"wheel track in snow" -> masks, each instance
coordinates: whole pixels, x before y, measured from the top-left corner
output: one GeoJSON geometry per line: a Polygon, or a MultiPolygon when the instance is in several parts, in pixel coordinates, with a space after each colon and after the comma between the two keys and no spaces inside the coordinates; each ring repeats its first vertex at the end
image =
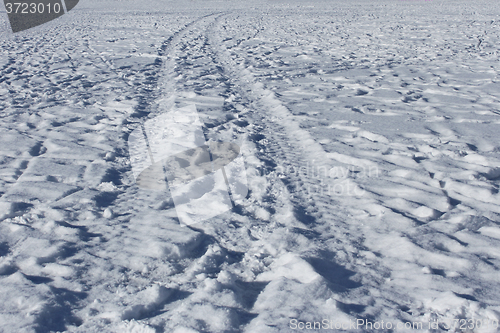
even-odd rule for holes
{"type": "MultiPolygon", "coordinates": [[[[247,207],[236,207],[228,221],[226,216],[221,224],[208,226],[206,232],[209,242],[192,263],[188,263],[171,279],[181,281],[195,264],[202,259],[211,246],[218,246],[227,252],[258,254],[263,245],[272,247],[276,246],[274,254],[267,254],[266,263],[260,262],[261,268],[253,273],[258,274],[285,252],[295,252],[305,258],[318,258],[337,264],[354,273],[358,273],[357,280],[362,280],[364,274],[381,283],[385,273],[368,268],[376,264],[363,259],[366,267],[360,270],[358,266],[359,252],[363,250],[363,234],[352,221],[340,202],[327,195],[316,193],[304,193],[303,189],[314,188],[321,185],[321,180],[315,179],[312,175],[294,174],[279,175],[275,167],[280,166],[287,170],[301,170],[308,167],[311,160],[311,150],[322,159],[319,166],[328,165],[329,158],[318,143],[311,138],[307,131],[301,129],[291,118],[290,114],[273,94],[260,85],[249,71],[235,64],[225,50],[217,35],[221,19],[232,14],[219,14],[215,19],[211,16],[204,17],[171,38],[163,48],[166,72],[161,76],[164,83],[162,93],[164,97],[155,104],[147,118],[152,118],[158,113],[164,112],[178,102],[175,98],[194,91],[201,97],[224,97],[222,107],[226,115],[214,115],[209,111],[199,111],[205,122],[204,130],[206,137],[213,139],[220,137],[248,140],[248,144],[256,146],[251,152],[259,161],[258,166],[268,182],[267,193],[253,197],[251,193],[247,207]],[[273,244],[270,237],[276,228],[286,228],[298,236],[308,238],[308,249],[296,249],[286,244],[273,244]],[[270,212],[270,220],[259,218],[258,210],[270,212]],[[287,218],[276,219],[272,216],[278,211],[284,214],[290,213],[287,218]],[[299,133],[304,137],[308,147],[295,137],[299,133]],[[235,222],[249,215],[250,223],[235,222]],[[326,234],[340,235],[333,239],[322,236],[326,234]],[[241,236],[241,228],[248,230],[247,236],[241,236]],[[230,228],[233,224],[240,227],[230,228]]],[[[206,273],[215,278],[224,265],[230,265],[229,261],[222,256],[215,267],[206,273]]],[[[351,290],[354,294],[347,297],[351,299],[358,294],[362,295],[368,293],[365,287],[351,290]]],[[[349,289],[350,281],[342,279],[340,288],[349,289]]],[[[240,312],[252,311],[251,306],[241,304],[240,312]]],[[[246,40],[252,39],[260,31],[258,27],[246,40]]],[[[179,102],[189,102],[191,97],[185,97],[179,102]]],[[[215,224],[216,218],[206,222],[215,224]]]]}
{"type": "MultiPolygon", "coordinates": [[[[350,214],[357,205],[362,206],[372,200],[370,196],[356,195],[351,198],[334,197],[314,192],[308,195],[300,192],[301,188],[314,188],[320,181],[313,176],[292,174],[283,175],[284,188],[293,196],[290,201],[296,210],[295,219],[303,223],[302,228],[293,230],[298,233],[304,230],[312,231],[312,235],[318,238],[316,241],[318,250],[313,254],[322,256],[321,249],[327,250],[334,256],[339,253],[344,254],[336,257],[334,261],[357,273],[357,281],[362,281],[362,286],[348,291],[350,299],[363,299],[362,295],[378,295],[367,301],[363,300],[358,305],[373,307],[366,312],[379,313],[388,308],[404,309],[401,304],[413,304],[418,302],[408,297],[403,290],[389,286],[386,282],[390,280],[392,271],[398,269],[389,267],[377,258],[362,258],[368,249],[364,247],[363,231],[367,229],[350,214]],[[320,236],[324,234],[339,235],[333,239],[325,239],[320,236]],[[300,213],[309,210],[309,216],[300,213]],[[304,202],[309,204],[306,208],[304,202]]],[[[248,92],[247,97],[252,103],[250,108],[261,112],[256,111],[245,114],[250,122],[260,127],[260,131],[253,131],[249,136],[257,137],[256,143],[261,152],[258,158],[274,162],[265,168],[269,178],[275,181],[274,187],[283,187],[275,172],[277,164],[286,170],[306,168],[315,157],[319,167],[326,166],[327,170],[333,165],[338,165],[338,156],[324,151],[319,143],[314,140],[307,130],[301,128],[297,119],[272,90],[266,89],[265,82],[253,75],[251,67],[247,68],[243,65],[249,57],[256,57],[255,53],[244,54],[245,48],[227,50],[223,39],[213,32],[209,35],[215,40],[213,47],[217,60],[225,69],[229,76],[239,83],[241,90],[248,92]]],[[[274,205],[280,197],[274,196],[274,205]]],[[[322,179],[327,183],[332,180],[322,179]]],[[[425,311],[433,312],[432,308],[425,311]]],[[[357,317],[363,317],[360,312],[357,317]]],[[[408,311],[402,310],[403,315],[408,311]]],[[[241,42],[235,45],[239,47],[241,42]]]]}
{"type": "MultiPolygon", "coordinates": [[[[210,44],[210,35],[205,32],[213,30],[216,22],[210,14],[190,24],[165,42],[160,55],[165,61],[164,65],[165,73],[160,74],[162,80],[165,84],[162,90],[163,98],[150,106],[150,113],[142,119],[152,119],[159,113],[164,112],[176,103],[175,97],[181,97],[181,102],[189,102],[189,97],[182,98],[183,93],[194,91],[209,98],[223,96],[227,100],[220,105],[227,113],[223,115],[200,111],[201,116],[210,116],[204,130],[207,137],[216,138],[221,136],[247,138],[254,143],[265,129],[265,118],[255,125],[258,115],[246,117],[251,111],[241,112],[237,110],[235,104],[251,106],[254,97],[236,85],[240,82],[227,75],[225,67],[217,61],[217,55],[210,44]],[[254,131],[245,131],[247,123],[260,129],[254,131]]],[[[251,217],[249,223],[239,224],[248,230],[247,236],[241,237],[241,228],[231,228],[234,216],[249,213],[245,207],[237,207],[228,221],[226,217],[212,219],[207,223],[218,223],[205,234],[204,239],[197,251],[182,262],[170,262],[177,268],[177,273],[166,278],[159,276],[161,265],[167,265],[162,259],[143,276],[128,270],[124,274],[124,281],[107,282],[110,286],[110,290],[138,279],[145,279],[165,283],[165,280],[176,283],[180,290],[192,292],[200,287],[193,289],[192,284],[200,285],[192,275],[198,271],[210,277],[216,277],[225,266],[234,264],[238,265],[244,252],[257,253],[266,237],[273,232],[273,228],[268,222],[251,217]],[[208,265],[204,260],[213,260],[216,266],[208,265]],[[213,256],[209,252],[216,252],[218,247],[220,253],[213,256]]],[[[86,251],[96,257],[107,248],[114,248],[120,244],[113,242],[127,243],[131,247],[141,247],[142,231],[131,229],[126,225],[131,219],[123,216],[118,223],[126,223],[121,229],[116,223],[103,230],[105,242],[86,251]]],[[[139,199],[137,187],[127,185],[122,187],[123,193],[119,195],[113,207],[118,215],[141,215],[144,206],[155,204],[155,201],[162,200],[162,194],[152,194],[150,198],[139,199]]],[[[234,329],[239,326],[244,326],[251,315],[251,308],[258,295],[259,283],[254,286],[256,292],[250,291],[238,286],[250,286],[243,277],[239,277],[233,291],[241,301],[238,309],[227,309],[235,312],[235,316],[239,318],[234,329]]],[[[306,209],[298,204],[302,198],[298,198],[296,203],[289,202],[286,197],[276,197],[271,192],[287,191],[279,181],[270,185],[270,194],[264,198],[267,202],[263,208],[272,210],[274,205],[295,206],[300,212],[306,209]]],[[[277,154],[279,147],[274,150],[257,157],[264,163],[274,163],[272,154],[277,154]]],[[[139,316],[133,315],[126,319],[153,319],[158,313],[153,311],[139,316]]],[[[303,234],[318,236],[316,232],[305,227],[297,231],[303,234]]],[[[116,266],[126,266],[126,262],[109,257],[116,266]]],[[[163,210],[169,211],[175,217],[175,211],[170,202],[163,210]]],[[[125,247],[124,252],[133,256],[133,252],[125,247]]],[[[134,129],[134,120],[129,129],[134,129]]],[[[171,318],[172,323],[179,318],[171,318]]],[[[306,214],[298,219],[304,219],[306,214]]]]}
{"type": "MultiPolygon", "coordinates": [[[[95,213],[113,203],[114,197],[99,196],[95,201],[104,200],[103,207],[97,202],[98,207],[87,204],[83,206],[79,205],[82,210],[89,208],[89,212],[96,219],[95,224],[74,226],[65,222],[60,225],[75,231],[82,237],[80,243],[66,242],[62,247],[61,254],[49,259],[49,263],[57,263],[64,260],[74,260],[81,264],[75,264],[77,274],[74,278],[88,291],[93,289],[93,280],[88,278],[89,271],[101,265],[109,265],[106,258],[99,254],[110,244],[109,240],[115,237],[121,237],[127,241],[134,239],[133,235],[128,234],[113,223],[105,226],[99,226],[104,220],[98,218],[95,213]],[[95,242],[96,237],[102,239],[102,244],[95,242]],[[89,230],[98,231],[99,233],[88,232],[89,230]],[[72,251],[66,251],[67,246],[72,251]]],[[[48,308],[49,313],[41,313],[35,324],[48,329],[51,327],[55,329],[60,330],[64,328],[65,323],[75,323],[73,316],[75,312],[85,307],[85,293],[80,293],[75,303],[64,300],[67,306],[63,314],[53,324],[42,322],[54,314],[48,308]]],[[[164,42],[158,54],[159,60],[175,46],[179,38],[187,34],[189,29],[194,26],[200,21],[213,15],[211,14],[192,21],[164,42]]],[[[9,219],[9,223],[27,226],[31,223],[36,222],[38,218],[45,217],[31,207],[24,211],[20,211],[15,214],[24,214],[18,218],[9,219]]],[[[50,204],[52,213],[58,210],[65,215],[63,219],[78,220],[76,211],[66,210],[63,201],[64,197],[55,202],[50,204]]],[[[135,193],[128,192],[129,187],[126,183],[119,187],[122,195],[118,195],[118,202],[133,202],[135,193]]],[[[19,65],[19,61],[11,61],[2,68],[2,73],[10,73],[15,72],[19,65]]],[[[40,234],[34,229],[29,235],[43,239],[48,239],[52,242],[54,238],[44,233],[40,234]]],[[[22,176],[31,159],[22,162],[16,176],[18,178],[22,176]]],[[[22,248],[26,237],[16,240],[16,245],[7,245],[7,249],[12,248],[22,248]]],[[[99,281],[105,284],[109,283],[109,287],[125,285],[126,281],[99,281]]],[[[145,105],[154,100],[157,96],[145,96],[145,105]]],[[[108,67],[110,71],[115,71],[105,59],[99,57],[95,59],[101,59],[108,67]]],[[[45,43],[52,45],[51,41],[57,40],[58,34],[45,43]]],[[[57,292],[54,292],[56,304],[60,301],[57,292]]],[[[121,269],[119,261],[110,265],[121,269]]],[[[39,152],[29,153],[33,156],[38,156],[39,152]]],[[[96,51],[88,47],[90,51],[97,55],[96,51]]],[[[127,169],[122,167],[118,171],[122,172],[127,169]]],[[[137,114],[132,117],[132,121],[137,118],[137,114]]],[[[27,55],[21,59],[30,59],[27,55]]],[[[55,222],[56,227],[61,223],[55,222]]],[[[44,49],[39,45],[37,49],[44,49]]],[[[48,277],[45,281],[52,281],[48,277]]],[[[120,168],[119,164],[113,166],[120,168]]],[[[13,268],[14,273],[18,268],[13,268]]],[[[56,217],[57,221],[62,217],[56,217]]],[[[119,220],[119,224],[125,220],[119,220]]],[[[138,244],[139,247],[145,244],[138,244]]],[[[44,36],[42,40],[47,40],[44,36]]],[[[154,115],[154,110],[150,113],[154,115]]],[[[104,194],[108,193],[105,189],[104,194]]],[[[72,207],[77,210],[80,208],[72,207]]],[[[38,278],[34,275],[33,279],[38,278]]]]}
{"type": "MultiPolygon", "coordinates": [[[[285,173],[280,170],[308,170],[314,162],[318,168],[327,167],[327,171],[335,164],[317,141],[313,139],[308,132],[300,127],[289,110],[282,104],[273,92],[269,90],[252,75],[251,71],[244,67],[244,58],[236,59],[232,58],[235,54],[225,47],[215,31],[215,26],[209,35],[213,41],[211,49],[214,53],[214,60],[222,66],[241,91],[245,92],[250,105],[246,108],[254,110],[244,114],[250,124],[254,124],[257,129],[248,133],[248,137],[257,146],[258,156],[264,166],[263,172],[269,176],[271,200],[266,204],[266,208],[271,208],[275,205],[289,205],[293,212],[293,218],[297,223],[280,221],[296,233],[305,235],[315,245],[312,253],[300,253],[305,256],[333,257],[328,258],[337,262],[356,273],[360,272],[359,265],[360,251],[365,250],[363,243],[363,233],[358,227],[356,222],[349,213],[343,199],[314,189],[336,185],[327,178],[319,179],[314,176],[314,172],[306,174],[299,172],[285,173]],[[323,237],[324,233],[338,235],[334,240],[323,237]],[[280,197],[280,193],[284,196],[289,198],[280,197]],[[316,158],[321,161],[312,161],[316,158]]],[[[367,267],[377,264],[363,258],[365,266],[360,274],[368,275],[382,283],[386,272],[375,271],[367,267]]],[[[352,292],[362,294],[367,291],[362,288],[352,292]]],[[[241,40],[236,45],[241,45],[241,40]]]]}
{"type": "MultiPolygon", "coordinates": [[[[276,228],[287,228],[293,233],[309,239],[310,247],[305,251],[299,249],[299,255],[306,257],[318,257],[329,262],[337,261],[347,269],[358,274],[357,279],[361,281],[363,274],[381,283],[385,273],[371,269],[375,264],[364,259],[366,267],[360,270],[357,266],[363,242],[362,233],[355,224],[349,224],[352,220],[340,201],[332,200],[331,196],[315,193],[304,194],[301,188],[314,188],[322,182],[310,175],[292,174],[278,175],[276,166],[296,170],[307,168],[311,160],[311,152],[323,159],[318,166],[328,165],[329,158],[318,143],[311,138],[307,131],[301,129],[291,118],[290,114],[273,94],[260,85],[249,71],[236,65],[224,49],[216,33],[220,19],[232,14],[219,15],[215,20],[203,18],[183,32],[173,37],[165,48],[165,53],[167,73],[163,74],[163,80],[167,82],[163,89],[163,95],[179,96],[184,92],[195,92],[210,98],[215,93],[225,98],[222,109],[232,112],[236,118],[209,120],[204,129],[206,137],[245,137],[250,145],[255,145],[254,154],[258,159],[269,184],[266,195],[256,198],[257,202],[245,207],[237,207],[232,214],[254,215],[258,207],[271,213],[271,222],[252,217],[250,224],[239,225],[248,229],[248,236],[242,239],[238,228],[228,231],[232,218],[220,225],[210,227],[208,233],[219,247],[240,252],[256,252],[276,228]],[[272,217],[276,210],[291,210],[290,221],[285,219],[277,220],[272,217]],[[334,239],[321,237],[326,233],[340,235],[334,239]],[[299,133],[306,139],[308,146],[295,137],[299,133]],[[231,239],[236,239],[241,243],[237,244],[231,239]],[[246,123],[251,126],[239,126],[246,123]]],[[[173,99],[160,101],[149,117],[168,109],[177,102],[173,99]]],[[[368,293],[364,286],[352,291],[355,295],[368,293]]],[[[227,261],[222,260],[210,275],[216,274],[227,261]]],[[[349,289],[349,281],[343,280],[344,288],[349,289]]],[[[286,253],[295,251],[285,245],[286,253]]],[[[283,255],[281,250],[274,255],[283,255]]],[[[183,102],[189,102],[189,98],[185,98],[183,102]]],[[[269,261],[263,266],[269,266],[269,261]]]]}
{"type": "MultiPolygon", "coordinates": [[[[246,138],[256,149],[252,151],[258,159],[269,185],[265,196],[257,196],[251,207],[237,207],[231,216],[241,215],[236,221],[249,214],[253,216],[249,223],[238,224],[249,231],[242,239],[239,227],[225,230],[232,222],[225,219],[206,235],[196,254],[183,263],[174,263],[179,273],[172,276],[183,289],[196,282],[187,277],[188,282],[183,282],[194,266],[204,258],[210,247],[216,245],[222,247],[222,254],[215,257],[217,264],[205,273],[214,277],[222,270],[224,265],[230,265],[239,254],[245,252],[256,254],[276,228],[288,228],[294,233],[306,237],[311,245],[309,252],[286,247],[285,251],[298,251],[300,256],[337,256],[338,261],[347,268],[356,271],[355,264],[363,240],[356,227],[348,224],[347,212],[334,212],[342,205],[330,197],[316,193],[306,194],[300,189],[314,188],[320,181],[307,175],[293,174],[277,175],[276,166],[297,170],[307,167],[310,160],[309,151],[295,137],[297,131],[306,136],[317,154],[327,159],[318,144],[292,121],[287,121],[289,115],[276,97],[257,82],[252,73],[234,63],[216,35],[220,20],[231,15],[218,13],[204,16],[190,23],[163,42],[159,52],[157,68],[163,67],[166,71],[159,74],[156,82],[164,82],[162,93],[168,99],[157,101],[161,98],[154,91],[144,96],[136,113],[129,121],[129,131],[133,130],[137,123],[164,111],[176,103],[175,99],[170,99],[165,94],[176,96],[184,92],[194,91],[206,97],[223,96],[222,106],[230,118],[215,116],[209,119],[204,129],[206,136],[215,138],[219,136],[246,138]],[[273,214],[278,210],[291,211],[290,221],[274,219],[273,214]],[[258,218],[257,209],[266,210],[271,213],[270,221],[258,218]],[[332,240],[321,237],[325,231],[329,234],[343,235],[332,240]],[[273,115],[276,110],[285,122],[273,115]],[[263,99],[263,94],[270,94],[263,99]],[[200,61],[205,63],[198,67],[200,61]],[[230,259],[225,258],[229,252],[230,259]],[[276,104],[270,107],[269,102],[276,104]]],[[[100,254],[116,240],[129,242],[131,246],[142,247],[144,238],[135,238],[137,230],[128,230],[117,225],[129,221],[125,215],[140,215],[143,206],[156,202],[160,196],[138,200],[136,190],[126,184],[120,187],[121,192],[113,206],[119,216],[118,221],[102,228],[100,236],[102,244],[82,244],[86,265],[80,272],[84,284],[91,290],[93,281],[86,281],[86,270],[100,261],[107,261],[100,254]]],[[[160,261],[153,271],[142,276],[134,272],[125,272],[123,281],[105,281],[111,291],[131,283],[135,279],[158,279],[159,265],[167,265],[166,261],[160,261]]],[[[99,55],[98,51],[87,45],[88,49],[112,71],[116,72],[112,62],[99,55]]],[[[251,314],[252,301],[240,303],[241,318],[251,314]]],[[[152,318],[159,314],[156,309],[127,319],[143,319],[152,318]]],[[[238,41],[237,46],[257,36],[261,28],[256,27],[255,32],[244,39],[238,41]]],[[[127,266],[109,257],[114,267],[127,266]]],[[[246,291],[236,289],[235,293],[242,298],[246,291]]],[[[175,214],[174,208],[167,205],[167,209],[175,214]]],[[[270,262],[260,262],[263,266],[269,266],[270,262]]],[[[239,324],[244,326],[245,319],[240,319],[239,324]]],[[[75,310],[81,306],[73,304],[75,310]]]]}
{"type": "MultiPolygon", "coordinates": [[[[168,193],[151,193],[147,195],[133,183],[131,169],[123,185],[119,186],[121,192],[113,203],[113,209],[117,217],[107,225],[100,228],[103,243],[89,246],[85,251],[87,260],[94,263],[110,261],[105,265],[111,265],[112,269],[122,271],[122,280],[102,281],[108,295],[101,296],[115,303],[121,300],[113,300],[114,292],[142,281],[146,284],[157,283],[177,286],[177,290],[169,303],[176,304],[184,298],[184,293],[192,292],[193,286],[201,284],[194,278],[195,272],[216,276],[224,265],[229,265],[240,260],[241,253],[226,247],[217,235],[201,234],[200,241],[193,250],[180,260],[159,258],[149,265],[147,271],[140,272],[130,268],[130,262],[140,257],[145,248],[152,245],[143,243],[148,237],[147,232],[160,233],[159,229],[138,230],[133,224],[138,221],[133,219],[141,215],[153,206],[158,207],[151,210],[161,216],[177,216],[168,193]],[[163,269],[170,266],[176,273],[165,276],[163,269]],[[214,261],[215,264],[202,264],[205,260],[214,261]],[[116,252],[116,256],[110,256],[121,247],[123,253],[116,252]],[[128,244],[124,249],[122,244],[128,244]]],[[[175,97],[180,97],[194,87],[185,82],[193,78],[195,87],[199,83],[198,70],[204,71],[205,67],[197,69],[197,63],[190,63],[192,56],[196,57],[198,53],[202,54],[207,47],[207,37],[202,34],[214,21],[214,16],[221,15],[216,13],[200,17],[187,25],[164,42],[158,56],[163,63],[157,80],[161,85],[161,96],[156,93],[145,97],[146,112],[137,112],[125,126],[128,133],[135,129],[138,123],[151,119],[160,113],[165,112],[177,102],[175,97]],[[192,67],[195,71],[194,77],[178,78],[183,73],[188,72],[192,67]]],[[[122,319],[153,320],[162,313],[161,306],[171,307],[166,303],[145,312],[123,314],[122,319]]],[[[233,310],[240,319],[237,325],[243,324],[248,316],[246,301],[237,309],[233,310]]],[[[225,84],[226,79],[215,82],[213,88],[223,94],[230,90],[225,84]]],[[[220,70],[215,65],[206,73],[207,77],[220,70]]],[[[216,128],[225,125],[225,117],[221,123],[217,119],[212,125],[216,128]]],[[[250,291],[236,288],[240,296],[250,291]]],[[[207,78],[206,86],[212,86],[211,79],[207,78]]],[[[209,128],[205,128],[206,135],[211,135],[209,128]]],[[[179,102],[189,102],[187,98],[179,102]]],[[[179,318],[172,317],[172,322],[179,318]]],[[[207,66],[213,62],[209,59],[207,66]]],[[[209,93],[207,97],[213,97],[209,93]]]]}
{"type": "MultiPolygon", "coordinates": [[[[356,274],[356,281],[363,281],[363,285],[353,289],[343,280],[346,292],[337,299],[350,299],[369,294],[371,288],[384,291],[383,285],[390,272],[376,259],[363,258],[364,242],[362,229],[349,212],[349,205],[355,205],[360,198],[353,198],[354,204],[343,198],[314,192],[305,194],[303,189],[315,188],[325,181],[328,185],[336,184],[327,179],[320,180],[313,176],[298,173],[278,174],[278,166],[288,170],[306,170],[313,159],[319,159],[318,167],[330,167],[336,164],[307,131],[301,128],[291,113],[280,101],[278,97],[255,78],[250,69],[244,67],[245,59],[227,50],[217,32],[224,18],[232,19],[232,13],[204,17],[173,37],[164,48],[165,68],[163,94],[179,97],[184,93],[195,91],[198,95],[208,97],[221,96],[225,99],[221,106],[230,118],[208,117],[204,129],[205,135],[210,138],[221,136],[247,139],[249,144],[256,147],[251,152],[260,162],[261,170],[268,182],[266,194],[261,196],[250,194],[249,203],[253,197],[257,201],[245,207],[236,207],[230,217],[215,218],[207,223],[221,223],[206,229],[208,243],[201,247],[192,262],[186,262],[172,279],[182,280],[191,268],[203,259],[211,246],[218,245],[227,253],[231,251],[256,254],[258,246],[271,241],[270,235],[278,228],[288,228],[292,233],[306,237],[311,245],[308,249],[297,249],[285,246],[284,251],[295,252],[304,258],[318,257],[328,262],[337,263],[356,274]],[[272,214],[269,220],[259,218],[255,208],[262,208],[272,214]],[[274,215],[279,210],[292,211],[288,218],[277,219],[274,215]],[[248,235],[242,238],[238,227],[248,228],[248,235]],[[246,216],[250,223],[236,223],[246,216]],[[339,235],[333,238],[323,237],[326,235],[339,235]],[[228,228],[234,225],[238,228],[228,228]]],[[[148,117],[153,117],[179,102],[166,96],[165,100],[159,101],[148,117]]],[[[216,266],[205,273],[214,278],[226,265],[232,264],[223,256],[219,256],[216,266]]],[[[387,297],[383,294],[381,302],[388,307],[399,304],[394,294],[387,297]]],[[[242,305],[241,310],[252,314],[252,304],[242,305]]],[[[282,252],[276,251],[267,258],[274,262],[282,252]]],[[[360,308],[368,306],[369,302],[361,301],[360,308]]],[[[260,29],[255,34],[249,34],[247,41],[255,37],[260,29]]],[[[242,39],[235,44],[238,48],[246,39],[242,39]]],[[[190,97],[180,98],[185,102],[190,102],[190,97]]],[[[206,113],[199,111],[202,116],[210,115],[210,110],[206,113]]],[[[269,261],[261,264],[267,267],[271,265],[269,261]]],[[[281,244],[266,244],[278,248],[281,244]]],[[[190,283],[181,283],[185,287],[190,283]]]]}

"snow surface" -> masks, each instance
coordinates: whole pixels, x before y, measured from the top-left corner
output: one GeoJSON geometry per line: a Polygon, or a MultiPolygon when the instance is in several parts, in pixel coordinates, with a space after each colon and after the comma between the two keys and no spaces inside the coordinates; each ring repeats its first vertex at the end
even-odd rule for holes
{"type": "MultiPolygon", "coordinates": [[[[469,326],[468,332],[497,332],[494,323],[500,321],[500,52],[500,7],[493,1],[438,0],[424,1],[154,1],[147,2],[82,0],[73,11],[40,27],[16,34],[9,32],[5,10],[0,13],[0,265],[0,332],[295,332],[290,321],[348,323],[358,320],[398,324],[423,322],[422,332],[465,332],[458,327],[445,329],[454,320],[483,321],[483,327],[469,326]],[[129,134],[150,119],[195,103],[206,140],[238,143],[245,161],[249,194],[230,211],[188,227],[180,223],[170,191],[152,191],[136,185],[128,143],[129,134]]],[[[382,331],[361,326],[357,329],[331,329],[322,331],[382,331]]]]}

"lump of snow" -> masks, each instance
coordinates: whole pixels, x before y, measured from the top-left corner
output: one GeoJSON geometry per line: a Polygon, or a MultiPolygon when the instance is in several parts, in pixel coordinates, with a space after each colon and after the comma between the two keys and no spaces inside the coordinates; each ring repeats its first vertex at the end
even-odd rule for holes
{"type": "Polygon", "coordinates": [[[269,281],[274,280],[280,277],[284,277],[300,281],[302,283],[310,283],[320,276],[309,263],[295,254],[291,253],[286,253],[276,260],[271,266],[271,270],[262,273],[257,277],[256,281],[269,281]]]}

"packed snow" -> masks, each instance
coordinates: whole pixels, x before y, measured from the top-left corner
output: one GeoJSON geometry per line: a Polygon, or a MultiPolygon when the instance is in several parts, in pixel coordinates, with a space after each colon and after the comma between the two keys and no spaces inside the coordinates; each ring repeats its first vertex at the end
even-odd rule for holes
{"type": "MultiPolygon", "coordinates": [[[[178,333],[211,332],[499,332],[500,311],[500,8],[494,1],[436,0],[431,1],[369,0],[170,1],[82,0],[72,11],[42,26],[13,34],[2,6],[0,19],[0,332],[171,332],[178,333]],[[166,179],[151,187],[158,168],[139,178],[149,156],[177,154],[174,148],[147,153],[149,128],[189,133],[168,119],[195,110],[192,137],[175,143],[191,148],[196,140],[212,148],[239,147],[219,161],[217,178],[197,184],[214,196],[203,196],[200,204],[182,211],[180,202],[187,190],[166,179]],[[225,167],[234,157],[236,170],[225,167]]],[[[200,172],[211,177],[210,169],[195,169],[197,154],[182,181],[200,172]]]]}

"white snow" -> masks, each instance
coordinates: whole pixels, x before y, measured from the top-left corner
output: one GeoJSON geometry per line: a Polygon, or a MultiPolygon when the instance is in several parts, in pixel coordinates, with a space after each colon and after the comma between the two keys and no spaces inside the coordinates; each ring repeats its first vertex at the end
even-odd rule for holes
{"type": "Polygon", "coordinates": [[[427,1],[209,1],[87,1],[53,22],[16,34],[10,32],[5,11],[0,11],[0,189],[0,332],[171,332],[178,333],[211,332],[382,331],[362,325],[355,329],[335,328],[358,322],[422,323],[422,332],[461,332],[459,325],[466,321],[470,332],[497,332],[500,319],[500,62],[500,10],[490,1],[441,0],[427,1]],[[203,154],[181,154],[206,144],[220,161],[210,160],[213,169],[205,168],[203,154]],[[330,324],[325,330],[305,328],[318,322],[330,324]],[[156,163],[175,154],[176,164],[156,163]]]}

